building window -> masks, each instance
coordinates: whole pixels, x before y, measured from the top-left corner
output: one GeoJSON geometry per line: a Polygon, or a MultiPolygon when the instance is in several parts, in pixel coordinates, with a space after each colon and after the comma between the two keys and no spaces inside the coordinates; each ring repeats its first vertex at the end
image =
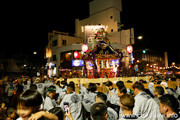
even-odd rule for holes
{"type": "Polygon", "coordinates": [[[66,40],[62,40],[62,45],[66,45],[66,40]]]}
{"type": "Polygon", "coordinates": [[[57,40],[54,40],[52,44],[54,46],[52,47],[57,46],[57,40]]]}
{"type": "Polygon", "coordinates": [[[56,55],[53,55],[53,61],[56,61],[56,55]]]}
{"type": "Polygon", "coordinates": [[[113,29],[111,29],[111,32],[113,32],[113,29]]]}
{"type": "Polygon", "coordinates": [[[61,53],[61,63],[68,62],[73,60],[73,55],[71,51],[67,52],[65,52],[61,53]]]}
{"type": "Polygon", "coordinates": [[[114,18],[112,17],[114,16],[110,16],[110,19],[114,18]]]}

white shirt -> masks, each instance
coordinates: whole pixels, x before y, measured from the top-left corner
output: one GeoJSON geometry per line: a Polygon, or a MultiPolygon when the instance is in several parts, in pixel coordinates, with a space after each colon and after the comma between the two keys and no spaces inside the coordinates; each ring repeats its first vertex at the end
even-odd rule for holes
{"type": "Polygon", "coordinates": [[[148,88],[152,95],[155,96],[154,93],[154,84],[155,83],[151,82],[148,84],[148,88]]]}
{"type": "Polygon", "coordinates": [[[57,101],[58,103],[62,98],[63,100],[63,98],[65,94],[66,93],[61,90],[63,89],[58,86],[56,89],[56,93],[60,93],[59,94],[57,101]]]}
{"type": "Polygon", "coordinates": [[[163,116],[161,114],[159,110],[159,106],[157,104],[154,100],[154,99],[150,97],[147,93],[143,92],[141,92],[134,97],[135,99],[135,105],[133,109],[133,114],[139,116],[137,117],[142,116],[139,118],[143,118],[143,120],[163,120],[163,116]]]}
{"type": "Polygon", "coordinates": [[[53,100],[48,96],[47,95],[44,101],[44,108],[47,112],[48,111],[53,108],[56,107],[58,107],[58,105],[55,101],[53,98],[53,100]]]}
{"type": "MultiPolygon", "coordinates": [[[[82,112],[82,99],[78,93],[77,95],[74,91],[73,93],[67,94],[65,95],[60,105],[61,108],[64,109],[63,106],[64,108],[64,102],[68,102],[69,104],[70,109],[73,120],[82,120],[83,119],[82,112]]],[[[65,120],[69,120],[67,116],[65,119],[65,120]]]]}
{"type": "Polygon", "coordinates": [[[45,88],[44,83],[39,83],[35,85],[37,86],[37,91],[42,95],[44,95],[44,90],[45,90],[44,86],[45,88]]]}
{"type": "Polygon", "coordinates": [[[23,91],[27,90],[31,87],[29,85],[23,85],[23,91]]]}
{"type": "Polygon", "coordinates": [[[109,107],[108,106],[107,111],[108,116],[107,120],[117,120],[118,116],[116,111],[113,109],[109,107]]]}
{"type": "MultiPolygon", "coordinates": [[[[111,90],[110,91],[114,94],[112,95],[118,96],[118,90],[114,88],[111,90]]],[[[107,101],[114,102],[115,101],[111,101],[112,97],[108,92],[107,95],[107,101]]],[[[113,104],[115,103],[111,103],[113,104]]]]}
{"type": "Polygon", "coordinates": [[[96,97],[97,93],[89,92],[88,94],[84,94],[84,97],[82,102],[84,107],[88,113],[89,111],[90,113],[90,109],[92,105],[96,102],[96,97]]]}
{"type": "Polygon", "coordinates": [[[168,87],[168,84],[165,82],[163,81],[159,84],[162,85],[162,84],[166,87],[168,87]]]}

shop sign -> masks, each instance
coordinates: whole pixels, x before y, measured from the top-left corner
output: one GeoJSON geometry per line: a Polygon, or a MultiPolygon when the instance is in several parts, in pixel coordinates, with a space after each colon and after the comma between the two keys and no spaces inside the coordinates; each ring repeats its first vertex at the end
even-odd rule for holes
{"type": "Polygon", "coordinates": [[[72,66],[75,67],[79,67],[83,66],[84,63],[83,60],[72,60],[72,66]]]}

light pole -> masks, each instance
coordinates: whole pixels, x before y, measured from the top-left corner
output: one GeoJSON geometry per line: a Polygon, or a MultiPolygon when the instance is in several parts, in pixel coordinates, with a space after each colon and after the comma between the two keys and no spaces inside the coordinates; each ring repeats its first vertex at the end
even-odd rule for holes
{"type": "Polygon", "coordinates": [[[172,62],[172,68],[174,74],[175,72],[175,62],[172,62]]]}
{"type": "Polygon", "coordinates": [[[37,52],[35,50],[33,53],[33,58],[34,58],[32,63],[33,64],[31,65],[36,67],[36,70],[32,70],[31,76],[32,74],[33,76],[36,75],[37,71],[37,67],[38,68],[35,63],[36,63],[37,59],[37,52]]]}
{"type": "MultiPolygon", "coordinates": [[[[33,53],[35,55],[39,54],[37,55],[41,56],[41,60],[42,64],[40,68],[41,70],[40,69],[41,73],[41,77],[44,77],[44,69],[43,56],[43,52],[40,52],[39,50],[38,54],[35,50],[33,53]]],[[[37,61],[37,56],[36,59],[37,61]]]]}

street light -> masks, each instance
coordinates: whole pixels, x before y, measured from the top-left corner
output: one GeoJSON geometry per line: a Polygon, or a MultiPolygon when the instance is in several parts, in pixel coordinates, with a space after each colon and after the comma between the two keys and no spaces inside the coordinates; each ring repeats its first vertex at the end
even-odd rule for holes
{"type": "Polygon", "coordinates": [[[138,39],[141,40],[143,39],[143,36],[138,36],[138,39]]]}
{"type": "Polygon", "coordinates": [[[38,52],[33,52],[34,55],[38,54],[36,53],[38,52]]]}

